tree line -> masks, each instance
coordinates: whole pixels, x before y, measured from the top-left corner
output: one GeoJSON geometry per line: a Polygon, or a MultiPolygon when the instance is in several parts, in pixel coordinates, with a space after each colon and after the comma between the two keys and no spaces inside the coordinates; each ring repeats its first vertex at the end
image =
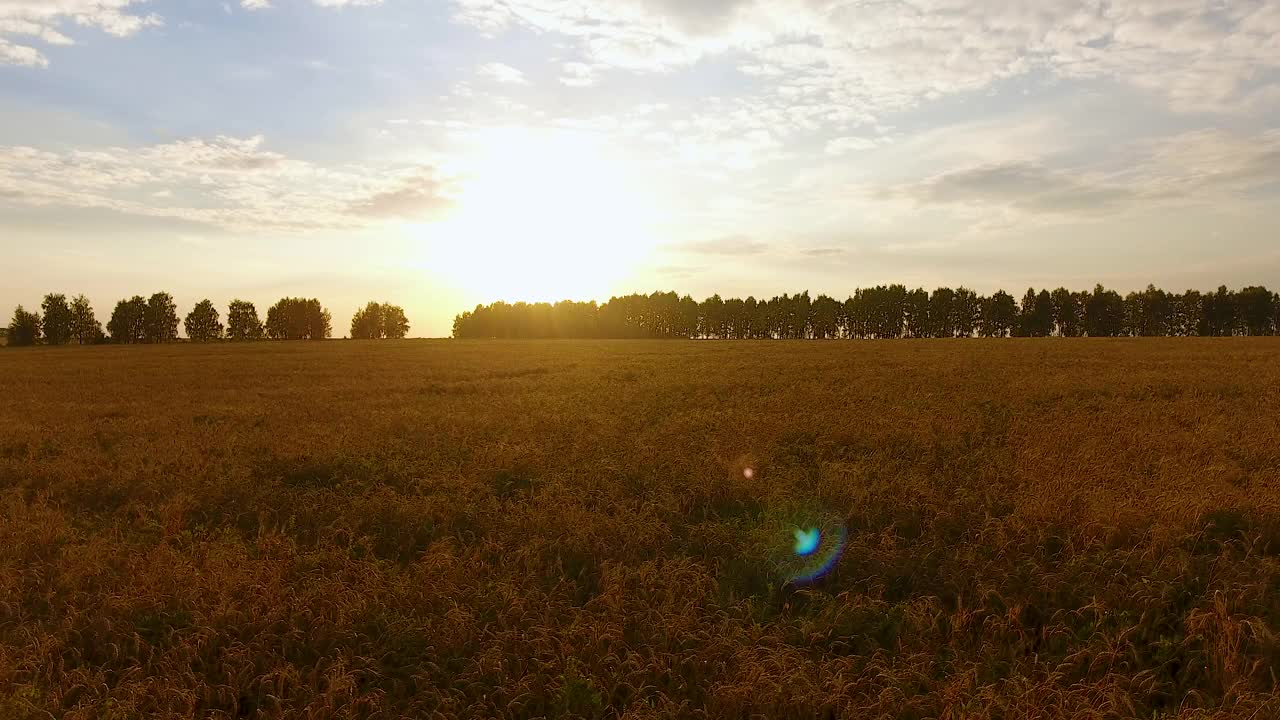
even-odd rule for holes
{"type": "MultiPolygon", "coordinates": [[[[178,341],[180,322],[176,303],[168,292],[158,292],[148,298],[140,295],[118,301],[104,329],[88,299],[82,294],[68,300],[64,294],[52,293],[44,296],[39,313],[17,306],[7,331],[8,345],[113,344],[165,343],[178,341]]],[[[255,304],[238,298],[229,304],[225,326],[217,308],[208,298],[196,304],[181,322],[192,342],[279,340],[320,340],[332,337],[332,317],[318,299],[282,298],[268,309],[265,322],[261,320],[255,304]]],[[[355,314],[351,322],[351,337],[363,339],[404,339],[411,327],[403,309],[392,304],[371,302],[355,314]]]]}
{"type": "Polygon", "coordinates": [[[763,339],[1011,337],[1239,336],[1275,335],[1280,327],[1280,295],[1255,285],[1234,292],[1223,286],[1212,292],[1170,293],[1152,286],[1124,295],[1098,285],[1091,291],[1028,289],[1020,301],[1002,289],[986,297],[966,288],[908,289],[902,284],[859,289],[845,301],[806,292],[763,300],[711,297],[701,302],[669,291],[613,297],[607,302],[514,303],[496,302],[456,316],[452,336],[459,339],[548,338],[684,338],[763,339]]]}

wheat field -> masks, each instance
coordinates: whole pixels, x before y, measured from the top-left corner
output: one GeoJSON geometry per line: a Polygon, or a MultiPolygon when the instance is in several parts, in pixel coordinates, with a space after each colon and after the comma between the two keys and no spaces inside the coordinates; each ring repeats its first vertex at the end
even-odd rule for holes
{"type": "Polygon", "coordinates": [[[1148,718],[1274,720],[1280,706],[1280,339],[711,342],[321,342],[0,350],[0,718],[936,718],[1148,718]],[[791,583],[780,569],[774,520],[802,505],[841,522],[846,541],[828,573],[809,584],[791,583]]]}

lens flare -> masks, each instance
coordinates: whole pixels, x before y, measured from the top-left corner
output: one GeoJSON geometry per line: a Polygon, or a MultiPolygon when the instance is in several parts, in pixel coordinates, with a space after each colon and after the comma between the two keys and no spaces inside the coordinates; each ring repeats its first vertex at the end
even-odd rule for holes
{"type": "Polygon", "coordinates": [[[794,531],[795,541],[795,551],[798,556],[807,557],[813,554],[819,548],[821,534],[817,528],[812,528],[807,530],[797,529],[794,531]]]}
{"type": "Polygon", "coordinates": [[[766,513],[757,529],[760,546],[776,574],[787,584],[802,585],[811,583],[823,577],[835,567],[844,549],[846,538],[846,530],[843,520],[835,514],[808,504],[782,506],[766,513]]]}
{"type": "Polygon", "coordinates": [[[754,469],[750,467],[746,467],[743,471],[743,477],[749,480],[754,478],[755,473],[754,469]]]}

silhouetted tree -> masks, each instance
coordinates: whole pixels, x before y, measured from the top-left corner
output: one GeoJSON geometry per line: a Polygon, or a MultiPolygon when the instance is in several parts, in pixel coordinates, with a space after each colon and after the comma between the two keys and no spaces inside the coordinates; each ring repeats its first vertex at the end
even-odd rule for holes
{"type": "Polygon", "coordinates": [[[8,328],[8,345],[13,346],[33,346],[40,340],[42,331],[40,314],[26,311],[20,304],[15,310],[8,328]]]}
{"type": "Polygon", "coordinates": [[[1051,295],[1046,289],[1037,293],[1033,288],[1029,288],[1023,298],[1020,309],[1020,334],[1025,337],[1046,337],[1052,335],[1054,327],[1053,305],[1051,295]]]}
{"type": "MultiPolygon", "coordinates": [[[[1266,287],[1250,286],[1236,293],[1236,303],[1239,313],[1240,324],[1249,336],[1273,335],[1277,332],[1276,321],[1276,297],[1266,287]]],[[[46,310],[46,336],[48,320],[46,310]]]]}
{"type": "Polygon", "coordinates": [[[605,304],[562,302],[554,305],[498,302],[456,316],[454,338],[606,337],[611,338],[860,338],[1004,336],[1088,336],[1277,333],[1278,296],[1262,287],[1231,293],[1224,288],[1206,297],[1192,290],[1177,296],[1151,286],[1126,298],[1099,285],[1092,291],[1028,290],[1020,304],[1003,289],[985,298],[966,288],[908,291],[902,284],[858,289],[842,303],[825,294],[811,300],[809,293],[785,294],[765,300],[711,297],[701,304],[672,292],[613,297],[605,304]]]}
{"type": "Polygon", "coordinates": [[[951,288],[937,288],[930,296],[929,307],[929,336],[937,338],[949,338],[955,336],[953,305],[955,294],[951,288]]]}
{"type": "Polygon", "coordinates": [[[1058,334],[1065,337],[1077,337],[1083,332],[1083,308],[1080,303],[1078,296],[1065,288],[1060,287],[1051,293],[1054,321],[1058,334]]]}
{"type": "Polygon", "coordinates": [[[982,301],[982,312],[980,328],[983,337],[1008,337],[1018,324],[1018,308],[1014,297],[1001,289],[982,301]]]}
{"type": "Polygon", "coordinates": [[[1202,295],[1197,291],[1189,290],[1179,295],[1170,295],[1170,316],[1168,331],[1170,335],[1183,337],[1197,335],[1199,330],[1202,295]]]}
{"type": "Polygon", "coordinates": [[[147,302],[145,313],[145,324],[144,335],[147,343],[166,343],[176,341],[178,334],[179,319],[176,305],[171,295],[166,292],[159,292],[152,295],[147,302]]]}
{"type": "Polygon", "coordinates": [[[1200,336],[1231,336],[1235,334],[1238,324],[1237,310],[1234,294],[1224,286],[1220,286],[1215,293],[1204,295],[1202,299],[1199,332],[1200,336]]]}
{"type": "Polygon", "coordinates": [[[266,333],[269,338],[280,340],[298,340],[302,339],[321,340],[330,337],[332,332],[330,312],[322,307],[318,299],[283,298],[269,309],[266,324],[266,333]]]}
{"type": "Polygon", "coordinates": [[[82,345],[98,343],[103,337],[102,326],[96,318],[94,311],[87,297],[81,294],[73,299],[70,307],[71,317],[71,336],[82,345]]]}
{"type": "Polygon", "coordinates": [[[911,338],[925,338],[933,336],[930,318],[930,295],[920,287],[911,291],[904,296],[904,319],[906,335],[911,338]]]}
{"type": "Polygon", "coordinates": [[[210,300],[206,299],[198,303],[184,319],[184,325],[188,338],[194,342],[208,342],[221,339],[223,332],[223,326],[220,320],[220,315],[210,300]]]}
{"type": "Polygon", "coordinates": [[[357,310],[351,321],[350,338],[355,339],[379,339],[384,336],[383,325],[383,308],[379,303],[369,302],[365,307],[357,310]]]}
{"type": "Polygon", "coordinates": [[[42,325],[43,338],[48,345],[63,345],[70,341],[72,333],[72,313],[65,296],[61,294],[47,294],[43,300],[42,305],[43,316],[42,325]]]}
{"type": "MultiPolygon", "coordinates": [[[[351,338],[356,339],[402,339],[408,334],[409,324],[402,308],[388,303],[369,302],[365,307],[357,311],[351,320],[351,338]]],[[[590,313],[575,313],[560,309],[558,305],[552,312],[552,321],[557,336],[574,337],[590,337],[590,329],[586,326],[594,322],[595,303],[583,304],[573,303],[573,305],[590,305],[590,313]]]]}
{"type": "MultiPolygon", "coordinates": [[[[597,312],[595,302],[574,304],[581,306],[589,306],[590,310],[583,307],[582,312],[574,313],[567,318],[557,316],[558,323],[565,327],[566,336],[591,337],[594,333],[591,326],[595,323],[597,312]]],[[[404,339],[410,331],[410,324],[404,310],[400,306],[383,304],[383,329],[386,339],[404,339]]]]}
{"type": "Polygon", "coordinates": [[[118,301],[107,326],[112,342],[120,344],[132,344],[142,342],[145,337],[148,303],[145,297],[135,295],[132,299],[118,301]]]}
{"type": "Polygon", "coordinates": [[[255,305],[247,301],[237,299],[230,302],[227,323],[227,338],[233,341],[252,341],[261,340],[264,335],[264,327],[259,318],[255,305]]]}
{"type": "Polygon", "coordinates": [[[819,295],[812,304],[811,317],[811,326],[812,336],[816,339],[826,339],[838,337],[840,332],[839,322],[841,314],[841,304],[827,295],[819,295]]]}
{"type": "Polygon", "coordinates": [[[951,324],[957,337],[972,337],[976,333],[981,320],[981,299],[976,292],[960,286],[955,292],[952,302],[952,317],[951,324]]]}
{"type": "Polygon", "coordinates": [[[1115,337],[1123,334],[1125,322],[1125,300],[1115,291],[1107,290],[1099,283],[1090,295],[1085,308],[1085,327],[1089,337],[1115,337]]]}

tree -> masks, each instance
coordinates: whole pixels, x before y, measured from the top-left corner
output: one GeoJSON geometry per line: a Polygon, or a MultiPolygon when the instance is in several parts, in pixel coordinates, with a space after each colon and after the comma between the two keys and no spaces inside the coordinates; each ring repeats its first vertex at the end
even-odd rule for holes
{"type": "MultiPolygon", "coordinates": [[[[596,335],[595,326],[598,309],[595,302],[587,303],[570,303],[557,305],[557,311],[564,305],[567,309],[566,313],[571,318],[570,322],[563,323],[571,332],[567,337],[582,336],[590,337],[596,335]]],[[[386,339],[404,339],[409,334],[410,324],[402,307],[383,303],[383,329],[386,339]]]]}
{"type": "Polygon", "coordinates": [[[904,311],[905,331],[907,336],[913,338],[924,338],[932,336],[930,321],[930,295],[920,287],[906,294],[904,298],[904,311]]]}
{"type": "Polygon", "coordinates": [[[1238,324],[1237,305],[1235,295],[1224,286],[1220,286],[1216,292],[1211,294],[1205,294],[1202,299],[1200,324],[1198,334],[1202,336],[1231,336],[1235,334],[1238,324]]]}
{"type": "Polygon", "coordinates": [[[50,345],[63,345],[70,341],[72,334],[72,324],[73,318],[71,309],[68,304],[64,294],[47,294],[42,303],[43,317],[42,330],[46,343],[50,345]]]}
{"type": "Polygon", "coordinates": [[[70,307],[71,317],[71,337],[82,345],[97,343],[103,336],[103,331],[101,325],[97,320],[93,309],[87,297],[81,294],[73,299],[70,307]]]}
{"type": "Polygon", "coordinates": [[[229,305],[227,325],[227,336],[230,341],[254,341],[261,340],[264,335],[264,327],[259,318],[255,305],[251,302],[235,299],[229,305]]]}
{"type": "Polygon", "coordinates": [[[176,305],[171,295],[166,292],[159,292],[152,295],[147,302],[144,314],[144,336],[147,343],[165,343],[177,341],[179,321],[176,305]]]}
{"type": "MultiPolygon", "coordinates": [[[[1240,321],[1247,334],[1252,336],[1273,335],[1277,333],[1276,319],[1276,300],[1274,295],[1265,287],[1254,286],[1245,288],[1236,294],[1237,306],[1239,310],[1240,321]]],[[[48,333],[47,326],[48,320],[46,311],[46,336],[48,333]]]]}
{"type": "Polygon", "coordinates": [[[131,299],[118,301],[110,319],[107,328],[113,342],[121,344],[132,344],[142,342],[145,337],[146,323],[146,317],[148,306],[147,300],[141,296],[135,296],[131,299]]]}
{"type": "MultiPolygon", "coordinates": [[[[811,316],[811,322],[812,334],[815,339],[825,339],[838,337],[839,331],[839,323],[842,305],[827,295],[820,295],[813,301],[811,316]]],[[[726,307],[730,307],[734,300],[726,302],[726,307]]]]}
{"type": "Polygon", "coordinates": [[[960,286],[955,292],[952,302],[952,315],[951,324],[957,337],[972,337],[975,333],[981,320],[981,300],[976,292],[960,286]]]}
{"type": "Polygon", "coordinates": [[[16,309],[8,328],[8,345],[13,346],[33,346],[40,340],[42,329],[41,325],[42,321],[39,314],[26,311],[20,304],[16,309]]]}
{"type": "Polygon", "coordinates": [[[952,288],[938,288],[931,294],[928,308],[929,318],[930,336],[937,338],[950,338],[955,336],[953,305],[955,294],[952,288]]]}
{"type": "Polygon", "coordinates": [[[330,337],[332,333],[330,312],[323,308],[318,299],[283,298],[269,309],[266,324],[266,335],[272,339],[297,340],[302,339],[321,340],[330,337]]]}
{"type": "Polygon", "coordinates": [[[1078,337],[1083,329],[1082,307],[1080,306],[1078,296],[1065,288],[1061,287],[1051,292],[1052,307],[1054,323],[1060,335],[1066,337],[1078,337]]]}
{"type": "Polygon", "coordinates": [[[220,315],[210,300],[206,299],[198,303],[188,314],[184,320],[184,325],[188,338],[194,342],[208,342],[221,339],[223,332],[223,326],[220,320],[220,315]]]}
{"type": "Polygon", "coordinates": [[[1005,291],[1001,290],[982,301],[981,334],[985,337],[1005,337],[1012,333],[1018,323],[1018,309],[1014,297],[1005,291]]]}
{"type": "Polygon", "coordinates": [[[384,337],[383,322],[383,308],[379,303],[369,302],[364,308],[358,309],[351,321],[350,338],[355,339],[380,339],[384,337]]]}
{"type": "MultiPolygon", "coordinates": [[[[351,339],[403,339],[409,331],[409,323],[402,308],[388,303],[369,302],[366,307],[357,311],[351,320],[351,339]]],[[[595,335],[598,310],[595,302],[582,303],[569,301],[563,301],[550,307],[548,312],[550,319],[549,337],[590,337],[595,335]]],[[[543,312],[539,305],[534,305],[535,312],[543,312]]]]}
{"type": "Polygon", "coordinates": [[[1020,322],[1021,335],[1025,337],[1048,337],[1053,333],[1054,323],[1052,297],[1046,289],[1037,293],[1033,288],[1029,288],[1023,298],[1020,310],[1021,315],[1020,322]]]}
{"type": "Polygon", "coordinates": [[[1123,333],[1125,322],[1125,300],[1115,291],[1107,290],[1099,283],[1090,295],[1085,307],[1085,330],[1090,337],[1116,337],[1123,333]]]}

